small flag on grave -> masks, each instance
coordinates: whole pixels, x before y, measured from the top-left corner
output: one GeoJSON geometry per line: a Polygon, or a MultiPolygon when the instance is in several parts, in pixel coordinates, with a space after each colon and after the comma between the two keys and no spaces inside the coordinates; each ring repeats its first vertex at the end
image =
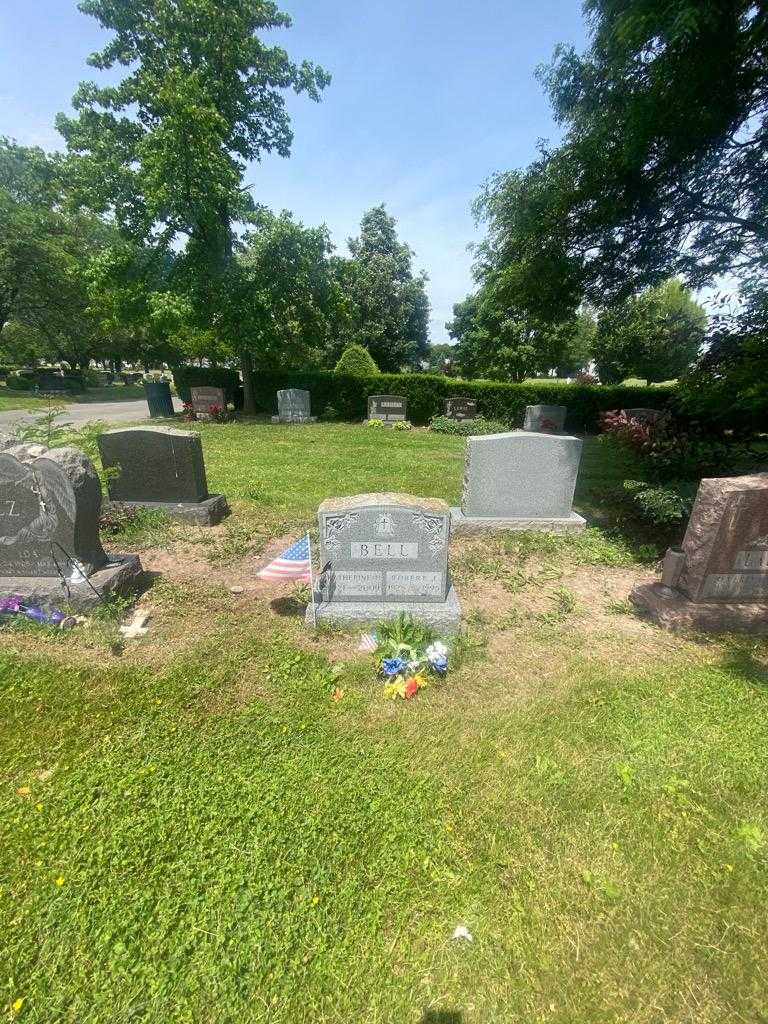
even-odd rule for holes
{"type": "Polygon", "coordinates": [[[270,580],[311,580],[311,558],[309,534],[306,534],[256,573],[258,578],[270,580]]]}
{"type": "Polygon", "coordinates": [[[375,653],[378,645],[376,633],[367,633],[361,635],[359,644],[357,650],[362,653],[375,653]]]}

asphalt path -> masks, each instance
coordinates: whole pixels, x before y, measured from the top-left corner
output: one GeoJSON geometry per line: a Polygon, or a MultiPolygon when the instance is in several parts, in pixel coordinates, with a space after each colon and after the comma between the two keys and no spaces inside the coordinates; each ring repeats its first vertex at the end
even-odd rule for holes
{"type": "MultiPolygon", "coordinates": [[[[109,424],[116,424],[140,421],[148,418],[149,414],[146,399],[129,401],[73,404],[66,405],[65,410],[57,420],[59,424],[70,423],[78,427],[97,420],[109,424]]],[[[17,423],[30,423],[45,410],[41,409],[35,410],[0,411],[0,429],[7,429],[17,423]]],[[[175,411],[181,411],[183,405],[179,399],[173,398],[175,411]]]]}

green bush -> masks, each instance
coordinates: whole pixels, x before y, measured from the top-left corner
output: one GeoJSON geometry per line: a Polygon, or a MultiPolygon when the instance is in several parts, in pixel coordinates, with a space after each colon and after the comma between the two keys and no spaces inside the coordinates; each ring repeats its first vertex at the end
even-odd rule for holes
{"type": "Polygon", "coordinates": [[[334,372],[345,375],[365,378],[379,373],[379,368],[368,350],[359,344],[352,344],[344,350],[335,367],[334,372]]]}
{"type": "MultiPolygon", "coordinates": [[[[477,400],[479,416],[487,420],[495,420],[514,426],[522,426],[526,406],[530,404],[560,404],[569,408],[565,429],[576,432],[597,432],[600,412],[618,408],[641,407],[666,408],[675,394],[674,387],[636,387],[580,385],[543,380],[519,383],[503,383],[480,380],[469,381],[430,374],[379,374],[363,378],[327,371],[255,371],[254,392],[258,411],[269,414],[274,411],[277,389],[300,388],[311,392],[312,409],[323,409],[330,403],[345,421],[359,421],[367,418],[367,400],[369,395],[383,394],[402,395],[408,400],[408,420],[417,425],[425,425],[444,412],[444,399],[450,397],[467,397],[477,400]]],[[[221,372],[194,368],[195,374],[221,372]]],[[[213,383],[208,378],[199,383],[213,383]]]]}
{"type": "MultiPolygon", "coordinates": [[[[191,402],[191,387],[220,387],[224,389],[227,402],[233,404],[236,410],[242,409],[243,403],[243,393],[238,370],[223,368],[199,367],[183,365],[173,368],[173,375],[176,392],[181,401],[187,403],[191,402]]],[[[272,403],[269,407],[270,412],[275,401],[272,395],[272,403]]]]}
{"type": "Polygon", "coordinates": [[[36,381],[34,377],[13,374],[6,379],[6,388],[10,390],[19,391],[32,391],[36,385],[36,381]]]}
{"type": "Polygon", "coordinates": [[[478,417],[473,420],[466,420],[462,421],[443,416],[436,416],[431,420],[430,429],[434,432],[464,437],[507,432],[510,426],[503,421],[495,420],[487,420],[482,417],[478,417]]]}
{"type": "Polygon", "coordinates": [[[396,421],[394,424],[393,429],[397,431],[408,431],[412,429],[412,424],[408,421],[396,421]]]}

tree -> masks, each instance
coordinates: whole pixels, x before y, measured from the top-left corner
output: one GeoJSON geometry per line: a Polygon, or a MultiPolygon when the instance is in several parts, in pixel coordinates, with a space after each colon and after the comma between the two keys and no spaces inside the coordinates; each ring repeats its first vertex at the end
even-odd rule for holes
{"type": "Polygon", "coordinates": [[[353,344],[345,348],[334,369],[336,373],[362,377],[368,377],[380,373],[379,369],[368,350],[357,344],[353,344]]]}
{"type": "Polygon", "coordinates": [[[214,324],[215,331],[232,354],[245,352],[262,367],[303,366],[321,361],[328,347],[338,308],[342,300],[329,258],[332,248],[327,227],[307,228],[285,211],[279,217],[262,209],[257,215],[252,230],[247,232],[223,280],[224,297],[214,324]]]}
{"type": "Polygon", "coordinates": [[[455,373],[456,346],[448,343],[433,343],[429,346],[425,361],[427,364],[427,372],[432,373],[441,373],[448,372],[451,374],[455,373]]]}
{"type": "Polygon", "coordinates": [[[706,314],[677,279],[672,279],[657,287],[650,289],[602,312],[598,318],[593,350],[599,376],[604,383],[617,383],[629,377],[636,377],[656,382],[677,378],[694,363],[704,340],[706,324],[706,314]]]}
{"type": "Polygon", "coordinates": [[[351,257],[339,271],[349,298],[350,316],[348,327],[348,339],[361,344],[368,349],[378,366],[385,372],[396,372],[407,366],[414,367],[426,353],[428,344],[429,302],[425,288],[427,278],[425,273],[414,276],[412,270],[413,251],[398,239],[395,220],[382,205],[370,210],[362,217],[360,235],[348,241],[351,257]]]}
{"type": "Polygon", "coordinates": [[[691,286],[707,285],[718,274],[763,275],[768,265],[768,33],[768,14],[763,4],[740,0],[586,0],[593,42],[584,56],[562,47],[542,76],[565,136],[559,147],[542,146],[539,158],[524,172],[514,171],[494,178],[479,201],[476,211],[488,221],[489,233],[478,259],[479,274],[502,274],[515,304],[550,320],[564,317],[586,299],[598,305],[610,304],[677,274],[691,286]]]}
{"type": "MultiPolygon", "coordinates": [[[[92,82],[82,83],[73,100],[76,117],[59,116],[56,122],[76,160],[72,161],[72,199],[99,212],[110,211],[120,228],[137,241],[168,246],[177,237],[186,238],[188,263],[197,278],[196,298],[206,297],[197,314],[204,325],[224,291],[216,283],[226,278],[234,254],[234,223],[252,219],[256,207],[243,182],[246,164],[271,151],[288,157],[293,137],[282,91],[292,89],[318,100],[330,77],[311,63],[294,64],[282,48],[266,45],[257,33],[291,25],[290,18],[268,0],[90,0],[81,0],[80,9],[114,34],[103,50],[92,55],[88,63],[100,70],[131,68],[119,83],[101,87],[92,82]]],[[[241,349],[246,411],[254,411],[251,350],[241,349]]]]}
{"type": "Polygon", "coordinates": [[[11,356],[14,338],[19,347],[18,358],[46,358],[82,367],[101,353],[107,341],[101,326],[89,309],[88,272],[90,264],[115,238],[115,230],[92,215],[62,209],[61,161],[39,149],[19,146],[6,139],[0,139],[0,328],[3,332],[3,347],[11,356]]]}

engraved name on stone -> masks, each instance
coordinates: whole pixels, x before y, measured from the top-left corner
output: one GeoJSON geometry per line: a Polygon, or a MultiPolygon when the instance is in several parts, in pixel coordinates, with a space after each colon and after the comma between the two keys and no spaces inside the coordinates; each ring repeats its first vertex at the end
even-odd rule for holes
{"type": "Polygon", "coordinates": [[[363,560],[414,560],[418,558],[418,543],[400,542],[370,541],[366,542],[351,542],[351,558],[363,560]]]}
{"type": "Polygon", "coordinates": [[[333,582],[336,595],[353,597],[360,596],[381,596],[383,592],[383,574],[379,572],[357,571],[335,571],[333,575],[333,582]]]}
{"type": "Polygon", "coordinates": [[[391,571],[387,574],[387,587],[386,591],[388,596],[441,596],[444,581],[443,574],[439,572],[419,572],[391,571]]]}
{"type": "Polygon", "coordinates": [[[725,599],[730,598],[737,599],[752,598],[756,599],[768,597],[768,571],[767,573],[725,574],[710,574],[705,581],[703,591],[703,598],[725,599]]]}
{"type": "Polygon", "coordinates": [[[757,550],[747,550],[738,552],[735,562],[734,568],[738,571],[747,571],[755,572],[768,571],[768,550],[763,551],[757,550]]]}

